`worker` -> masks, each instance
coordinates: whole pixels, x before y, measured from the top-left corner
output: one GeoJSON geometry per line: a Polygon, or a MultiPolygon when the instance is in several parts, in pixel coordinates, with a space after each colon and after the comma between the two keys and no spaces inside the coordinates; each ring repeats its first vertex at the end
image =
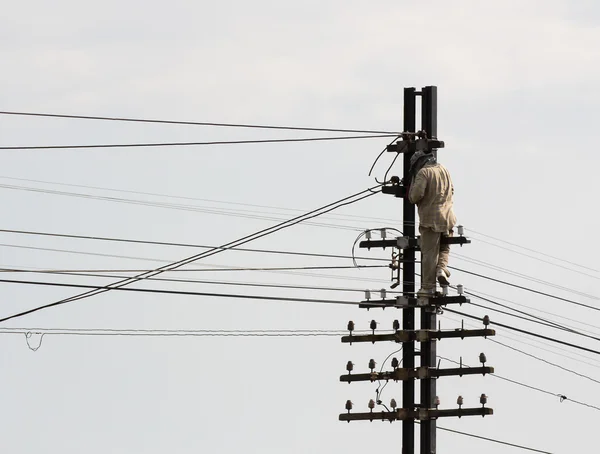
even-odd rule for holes
{"type": "Polygon", "coordinates": [[[421,256],[421,287],[417,296],[429,296],[435,293],[437,279],[441,286],[448,286],[450,273],[447,267],[450,248],[448,244],[440,244],[443,236],[452,236],[456,220],[453,210],[453,198],[454,190],[452,181],[448,170],[437,162],[433,154],[422,151],[416,151],[410,160],[410,174],[412,178],[408,191],[408,198],[410,202],[418,206],[421,256]]]}

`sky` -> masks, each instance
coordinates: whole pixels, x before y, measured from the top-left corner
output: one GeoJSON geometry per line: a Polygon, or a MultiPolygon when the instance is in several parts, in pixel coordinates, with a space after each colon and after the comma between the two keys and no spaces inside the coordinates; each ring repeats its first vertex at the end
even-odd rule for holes
{"type": "MultiPolygon", "coordinates": [[[[328,1],[174,1],[4,2],[0,21],[1,111],[32,112],[204,122],[401,131],[403,87],[438,86],[438,135],[447,145],[437,156],[453,175],[456,215],[473,243],[452,249],[451,266],[561,297],[563,301],[454,270],[451,281],[493,300],[600,337],[596,310],[568,303],[565,299],[598,307],[597,170],[600,165],[594,134],[600,117],[600,5],[592,1],[328,1]]],[[[336,336],[289,337],[141,336],[139,330],[344,330],[349,319],[364,330],[374,318],[387,333],[400,311],[366,311],[352,305],[113,291],[0,323],[1,436],[5,452],[118,453],[209,452],[314,453],[337,451],[352,454],[380,448],[401,452],[401,424],[337,421],[347,399],[364,412],[378,384],[338,382],[349,359],[364,373],[371,357],[381,365],[399,346],[385,343],[347,346],[336,336]],[[61,335],[51,330],[98,330],[105,335],[61,335]]],[[[199,146],[38,150],[0,150],[0,199],[4,209],[0,229],[218,246],[373,186],[394,158],[385,153],[370,177],[369,168],[390,137],[316,142],[199,146]]],[[[456,397],[463,394],[466,406],[479,407],[479,394],[487,393],[493,417],[444,419],[439,426],[556,453],[595,450],[598,409],[572,403],[570,399],[598,407],[599,356],[494,326],[497,341],[586,376],[579,376],[485,339],[439,341],[439,355],[475,366],[482,350],[499,375],[522,385],[491,376],[440,379],[437,385],[442,408],[455,408],[456,397]]],[[[229,282],[225,284],[153,281],[135,283],[131,288],[220,293],[359,302],[365,289],[389,288],[389,268],[286,271],[213,271],[234,267],[352,266],[352,260],[262,253],[226,251],[185,268],[214,270],[164,273],[161,277],[229,282]],[[337,288],[321,290],[233,286],[232,282],[337,288]]],[[[31,117],[0,114],[0,147],[222,141],[334,136],[345,134],[31,117]]],[[[0,232],[0,268],[28,270],[151,270],[197,253],[199,248],[91,240],[0,232]]],[[[348,256],[361,230],[383,227],[401,228],[402,201],[378,194],[318,218],[248,243],[245,247],[348,256]]],[[[0,283],[0,318],[81,293],[77,288],[0,283]]],[[[596,350],[598,342],[467,304],[458,310],[596,350]]],[[[507,453],[521,450],[439,430],[438,453],[507,453]]],[[[4,279],[106,286],[113,278],[3,272],[4,279]]],[[[446,311],[440,318],[442,329],[460,328],[462,319],[446,311]]],[[[381,395],[384,402],[401,396],[401,384],[390,383],[381,395]]],[[[389,258],[389,251],[357,251],[362,258],[389,258]]],[[[481,327],[478,322],[466,319],[465,327],[481,327]]],[[[385,263],[359,259],[361,265],[385,263]]],[[[390,173],[402,174],[399,162],[390,173]]]]}

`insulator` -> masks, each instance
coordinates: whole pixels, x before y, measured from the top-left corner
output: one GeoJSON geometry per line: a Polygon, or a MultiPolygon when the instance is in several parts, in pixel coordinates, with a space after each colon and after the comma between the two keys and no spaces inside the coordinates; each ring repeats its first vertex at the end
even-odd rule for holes
{"type": "Polygon", "coordinates": [[[353,330],[354,332],[354,323],[353,321],[349,321],[347,327],[348,331],[352,332],[353,330]]]}
{"type": "Polygon", "coordinates": [[[437,395],[434,400],[434,404],[436,407],[437,408],[440,404],[440,399],[437,395]]]}
{"type": "Polygon", "coordinates": [[[393,397],[390,402],[390,407],[395,410],[397,407],[397,403],[395,399],[393,397]]]}
{"type": "Polygon", "coordinates": [[[370,324],[370,328],[371,330],[375,330],[377,327],[377,322],[375,320],[371,320],[370,324]]]}
{"type": "Polygon", "coordinates": [[[369,365],[368,366],[370,370],[374,370],[376,366],[376,363],[374,359],[370,359],[369,361],[369,365]]]}
{"type": "Polygon", "coordinates": [[[381,299],[385,299],[386,298],[387,290],[384,288],[380,290],[380,293],[381,299]]]}
{"type": "Polygon", "coordinates": [[[464,288],[462,284],[458,284],[456,288],[459,295],[463,295],[464,291],[464,288]]]}
{"type": "Polygon", "coordinates": [[[400,329],[400,325],[398,320],[394,320],[393,323],[393,329],[396,330],[396,331],[400,329]]]}
{"type": "Polygon", "coordinates": [[[380,232],[381,238],[385,240],[386,238],[386,230],[387,229],[384,228],[380,229],[380,232]]]}
{"type": "Polygon", "coordinates": [[[487,403],[487,396],[485,394],[481,394],[480,398],[480,402],[483,406],[484,405],[487,403]]]}
{"type": "Polygon", "coordinates": [[[460,394],[457,399],[457,403],[459,406],[459,407],[463,405],[463,398],[460,394]]]}
{"type": "Polygon", "coordinates": [[[448,286],[444,285],[443,287],[442,285],[442,294],[443,296],[447,296],[448,294],[448,286]]]}
{"type": "Polygon", "coordinates": [[[350,361],[348,361],[346,366],[346,370],[349,372],[351,372],[353,369],[353,363],[350,361]]]}
{"type": "Polygon", "coordinates": [[[352,411],[353,403],[349,400],[347,400],[346,403],[345,407],[348,411],[349,413],[351,409],[352,411]]]}
{"type": "Polygon", "coordinates": [[[483,318],[483,323],[486,327],[487,326],[490,324],[490,317],[487,315],[486,314],[483,318]]]}
{"type": "Polygon", "coordinates": [[[479,357],[479,361],[483,364],[485,364],[487,361],[486,355],[484,353],[480,353],[479,357]]]}
{"type": "Polygon", "coordinates": [[[395,357],[393,358],[392,359],[391,364],[394,369],[398,368],[399,364],[399,362],[397,358],[395,357]]]}
{"type": "Polygon", "coordinates": [[[372,411],[374,409],[375,405],[375,401],[372,399],[370,399],[368,405],[368,409],[369,407],[372,411]]]}
{"type": "Polygon", "coordinates": [[[457,227],[457,231],[459,236],[463,236],[464,234],[464,226],[460,225],[458,226],[457,227]]]}
{"type": "Polygon", "coordinates": [[[371,239],[371,232],[370,230],[366,230],[365,233],[366,239],[369,240],[371,239]]]}

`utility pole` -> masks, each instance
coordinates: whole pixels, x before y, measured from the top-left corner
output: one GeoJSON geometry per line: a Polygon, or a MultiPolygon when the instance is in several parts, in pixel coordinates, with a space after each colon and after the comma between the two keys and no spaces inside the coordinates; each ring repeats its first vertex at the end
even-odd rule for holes
{"type": "MultiPolygon", "coordinates": [[[[433,139],[437,138],[437,87],[433,86],[422,87],[421,129],[426,132],[428,137],[433,139]]],[[[420,450],[421,454],[429,454],[436,453],[436,419],[431,419],[422,422],[420,428],[420,450]]],[[[436,395],[436,378],[426,378],[421,383],[420,395],[422,408],[433,408],[436,395]]],[[[421,343],[421,367],[436,367],[437,353],[436,339],[421,343]]],[[[421,329],[428,330],[432,330],[436,329],[437,319],[437,311],[428,306],[421,308],[421,329]]],[[[406,205],[410,204],[406,197],[403,202],[406,205]]],[[[437,150],[433,149],[432,152],[437,158],[437,150]]]]}
{"type": "MultiPolygon", "coordinates": [[[[415,249],[404,250],[403,259],[403,295],[415,295],[415,249]]],[[[416,88],[404,88],[404,131],[416,131],[416,88]]],[[[403,233],[406,237],[415,238],[415,206],[409,202],[407,198],[403,199],[403,233]]],[[[407,419],[402,422],[402,454],[414,454],[414,420],[407,419]]],[[[414,380],[405,380],[402,385],[402,402],[403,408],[415,408],[415,385],[414,380]]],[[[415,364],[415,343],[411,341],[403,344],[403,363],[405,368],[413,368],[415,364]]],[[[415,308],[407,308],[403,314],[403,330],[411,331],[415,329],[415,308]]],[[[404,153],[403,160],[403,181],[409,181],[410,159],[413,153],[404,153]]]]}
{"type": "MultiPolygon", "coordinates": [[[[456,286],[458,295],[450,296],[446,286],[432,296],[420,296],[415,293],[415,262],[420,240],[416,233],[415,206],[409,202],[405,189],[410,183],[410,159],[415,152],[420,150],[432,153],[437,157],[437,149],[444,148],[444,142],[437,139],[437,86],[426,86],[419,93],[414,87],[404,88],[404,130],[399,141],[389,146],[387,152],[403,153],[403,178],[394,177],[382,187],[382,192],[403,199],[403,230],[401,238],[387,239],[384,228],[381,233],[382,240],[373,240],[368,230],[367,240],[359,243],[359,248],[392,248],[392,289],[400,284],[400,263],[402,263],[402,294],[394,298],[386,298],[386,291],[381,289],[381,299],[371,299],[371,291],[365,290],[365,299],[358,306],[365,309],[393,307],[402,310],[402,330],[398,321],[394,320],[392,333],[376,334],[377,322],[371,320],[372,335],[354,335],[354,322],[348,322],[349,336],[342,336],[342,342],[347,343],[391,341],[402,344],[402,368],[396,357],[392,361],[393,370],[376,372],[373,358],[369,363],[370,373],[352,374],[353,365],[350,360],[347,365],[348,374],[340,376],[340,381],[346,382],[390,380],[402,382],[402,408],[398,408],[394,398],[390,403],[391,410],[386,407],[386,411],[374,412],[375,405],[383,402],[371,399],[368,404],[369,412],[361,413],[352,413],[353,404],[349,399],[346,404],[347,413],[338,415],[341,421],[374,420],[402,421],[402,454],[415,454],[415,420],[420,421],[420,454],[436,454],[436,422],[439,417],[487,415],[493,414],[493,409],[486,407],[487,397],[484,393],[480,397],[481,408],[462,408],[464,398],[460,395],[457,400],[458,409],[439,409],[440,402],[436,390],[437,379],[444,376],[485,375],[494,372],[494,368],[485,366],[486,359],[484,354],[479,355],[482,367],[462,367],[462,357],[459,368],[441,369],[437,366],[437,341],[444,339],[494,336],[496,331],[488,328],[489,317],[484,317],[484,329],[472,330],[458,329],[443,331],[437,325],[437,314],[442,312],[442,307],[448,304],[462,304],[470,301],[463,295],[462,285],[456,286]],[[416,96],[421,96],[421,131],[416,131],[416,96]],[[415,403],[415,383],[418,379],[420,383],[420,403],[415,403]],[[416,330],[415,317],[416,308],[420,308],[420,329],[416,330]],[[415,366],[415,356],[420,356],[420,367],[415,366]],[[420,342],[420,352],[415,351],[415,342],[420,342]]],[[[457,237],[441,237],[442,244],[467,245],[471,241],[463,236],[463,228],[459,225],[457,237]]]]}

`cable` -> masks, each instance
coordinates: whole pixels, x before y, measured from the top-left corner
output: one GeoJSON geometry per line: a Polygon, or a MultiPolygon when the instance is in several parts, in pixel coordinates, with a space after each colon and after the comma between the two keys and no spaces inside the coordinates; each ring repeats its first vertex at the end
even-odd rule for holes
{"type": "Polygon", "coordinates": [[[571,369],[562,366],[521,350],[490,338],[487,339],[492,342],[514,351],[518,352],[522,354],[562,370],[594,382],[600,384],[600,380],[595,379],[587,375],[579,373],[571,369]]]}
{"type": "MultiPolygon", "coordinates": [[[[302,302],[358,305],[358,303],[353,301],[331,300],[321,300],[306,298],[280,297],[276,297],[260,295],[232,294],[170,290],[160,289],[149,289],[88,285],[69,283],[49,282],[18,280],[0,279],[0,283],[6,283],[63,287],[80,288],[109,291],[110,290],[117,290],[147,293],[170,294],[180,295],[199,296],[224,297],[235,298],[279,301],[302,302]]],[[[0,322],[19,317],[36,311],[48,306],[42,306],[21,313],[0,319],[0,322]]],[[[51,304],[57,305],[55,302],[51,304]]]]}
{"type": "MultiPolygon", "coordinates": [[[[73,192],[60,191],[21,186],[0,184],[0,188],[46,194],[81,198],[85,199],[105,201],[150,207],[162,208],[183,211],[213,214],[251,219],[271,220],[278,221],[285,220],[285,218],[274,216],[267,216],[255,214],[248,214],[238,211],[228,210],[220,210],[209,208],[187,205],[151,202],[140,200],[103,196],[73,192]]],[[[345,229],[355,231],[360,230],[360,227],[337,224],[312,222],[307,222],[305,225],[324,227],[330,227],[338,229],[345,229]]]]}
{"type": "Polygon", "coordinates": [[[370,190],[380,186],[376,186],[351,195],[304,214],[230,242],[218,247],[159,268],[149,273],[143,273],[134,277],[119,281],[103,288],[97,288],[93,290],[51,303],[36,307],[32,309],[8,316],[0,319],[1,322],[26,315],[41,310],[85,298],[117,288],[143,279],[157,275],[163,272],[178,268],[193,262],[241,245],[273,233],[306,220],[323,214],[349,204],[354,203],[374,195],[370,190]],[[370,192],[363,196],[365,192],[370,192]]]}
{"type": "MultiPolygon", "coordinates": [[[[452,429],[447,428],[436,425],[437,429],[471,437],[491,442],[513,447],[529,451],[546,454],[554,454],[552,452],[537,449],[500,440],[486,437],[470,433],[459,431],[452,429]]],[[[417,423],[421,423],[417,421],[417,423]]]]}
{"type": "Polygon", "coordinates": [[[476,231],[472,229],[465,229],[467,230],[485,237],[493,239],[528,251],[536,253],[549,258],[567,263],[581,268],[600,273],[600,270],[592,268],[569,261],[532,249],[513,243],[476,231]]]}
{"type": "MultiPolygon", "coordinates": [[[[508,269],[479,260],[470,258],[453,252],[453,255],[461,260],[487,268],[527,280],[558,289],[584,297],[596,300],[600,300],[600,297],[576,290],[572,288],[559,285],[553,282],[546,281],[535,277],[508,269]]],[[[590,277],[600,280],[600,276],[599,278],[590,275],[590,277]]]]}
{"type": "Polygon", "coordinates": [[[448,268],[458,271],[471,275],[502,284],[544,296],[555,299],[573,304],[597,311],[600,311],[600,307],[591,306],[589,305],[565,298],[554,295],[530,288],[491,277],[470,271],[458,268],[451,266],[448,268]]]}
{"type": "MultiPolygon", "coordinates": [[[[494,321],[493,323],[498,326],[518,332],[531,336],[543,339],[552,342],[557,343],[596,354],[600,355],[600,351],[595,350],[585,347],[560,340],[551,338],[546,336],[529,331],[524,330],[497,322],[494,321]]],[[[483,321],[483,319],[479,317],[475,316],[451,309],[446,307],[444,310],[453,313],[467,317],[476,320],[483,321]]]]}
{"type": "MultiPolygon", "coordinates": [[[[46,232],[0,229],[0,232],[7,233],[11,233],[29,235],[44,236],[68,238],[107,241],[114,242],[122,242],[136,244],[145,244],[167,246],[198,248],[209,249],[220,248],[216,246],[204,245],[187,243],[167,242],[141,240],[95,236],[89,236],[69,234],[50,233],[46,232]]],[[[345,259],[352,259],[352,256],[328,254],[324,254],[300,252],[262,249],[234,248],[234,251],[262,253],[279,254],[300,256],[345,259]]],[[[382,261],[389,262],[389,259],[366,257],[355,257],[362,260],[382,261]]]]}
{"type": "Polygon", "coordinates": [[[144,123],[167,124],[190,125],[201,126],[224,127],[262,129],[286,130],[309,131],[332,132],[358,133],[381,134],[399,134],[394,132],[373,130],[339,129],[340,128],[321,128],[286,126],[261,125],[253,124],[236,124],[226,123],[204,122],[180,121],[149,119],[144,119],[120,117],[98,116],[57,114],[53,113],[39,113],[8,111],[0,111],[0,114],[5,115],[45,117],[74,119],[95,120],[103,120],[123,122],[139,122],[144,123]]]}
{"type": "Polygon", "coordinates": [[[343,136],[329,137],[297,138],[273,139],[241,140],[231,141],[184,142],[150,143],[108,144],[65,145],[22,146],[1,146],[0,150],[45,150],[68,149],[85,149],[128,148],[153,147],[196,146],[219,145],[259,144],[272,143],[305,142],[362,139],[393,137],[396,135],[390,134],[382,134],[378,135],[343,136]]]}
{"type": "Polygon", "coordinates": [[[368,173],[368,176],[371,176],[371,174],[376,164],[381,157],[386,151],[388,146],[393,144],[397,139],[401,137],[400,135],[397,135],[387,146],[383,148],[383,149],[378,155],[372,165],[368,173]]]}
{"type": "MultiPolygon", "coordinates": [[[[302,266],[298,267],[241,267],[237,268],[233,267],[219,268],[205,268],[197,269],[177,270],[180,271],[205,272],[211,272],[232,271],[236,272],[243,271],[277,271],[300,270],[321,270],[344,269],[355,269],[355,266],[302,266]]],[[[85,273],[89,271],[93,272],[97,270],[33,270],[31,271],[22,269],[12,270],[0,269],[0,272],[28,272],[35,273],[58,274],[71,274],[76,275],[80,273],[85,273]]],[[[101,272],[135,272],[146,273],[151,272],[154,270],[98,270],[101,272]]],[[[362,265],[357,268],[389,268],[385,265],[362,265]]]]}
{"type": "MultiPolygon", "coordinates": [[[[589,404],[568,398],[564,395],[559,393],[554,393],[550,391],[514,380],[509,378],[492,373],[491,376],[526,388],[540,392],[555,397],[559,397],[561,403],[567,400],[576,404],[584,406],[600,411],[600,407],[589,404]]],[[[451,362],[451,363],[460,365],[461,363],[451,359],[438,355],[439,358],[451,362]]],[[[462,364],[463,367],[469,368],[470,366],[462,364]]]]}
{"type": "Polygon", "coordinates": [[[167,337],[175,336],[180,337],[294,337],[311,337],[338,336],[346,333],[346,331],[336,330],[168,330],[146,329],[132,329],[80,328],[76,329],[62,328],[0,328],[0,334],[22,334],[61,335],[88,336],[144,336],[167,337]]]}
{"type": "MultiPolygon", "coordinates": [[[[236,205],[253,207],[258,208],[265,208],[291,212],[298,212],[302,213],[307,210],[275,206],[252,204],[237,202],[224,201],[187,196],[164,194],[149,192],[119,189],[77,184],[70,184],[53,181],[31,179],[25,178],[19,178],[1,175],[0,179],[31,182],[61,186],[94,189],[106,191],[135,194],[147,196],[154,196],[168,198],[218,203],[230,205],[236,205]]],[[[366,217],[353,215],[333,214],[331,218],[345,218],[360,219],[381,222],[396,222],[400,223],[401,221],[397,219],[366,217]]],[[[181,205],[185,207],[190,205],[181,205]]],[[[324,219],[330,217],[324,217],[324,219]]]]}
{"type": "MultiPolygon", "coordinates": [[[[265,288],[276,288],[302,290],[326,291],[347,292],[353,292],[364,293],[364,289],[330,287],[314,286],[308,286],[284,284],[271,284],[251,282],[229,281],[202,280],[194,279],[185,279],[165,278],[153,277],[146,280],[151,283],[155,281],[164,282],[191,283],[200,284],[219,285],[242,286],[265,288]]],[[[87,277],[116,278],[127,278],[127,276],[121,276],[87,273],[71,273],[60,271],[49,273],[42,272],[44,274],[51,274],[75,276],[87,277]]],[[[390,291],[389,294],[399,293],[390,291]]],[[[37,271],[31,271],[33,274],[37,271]]]]}

